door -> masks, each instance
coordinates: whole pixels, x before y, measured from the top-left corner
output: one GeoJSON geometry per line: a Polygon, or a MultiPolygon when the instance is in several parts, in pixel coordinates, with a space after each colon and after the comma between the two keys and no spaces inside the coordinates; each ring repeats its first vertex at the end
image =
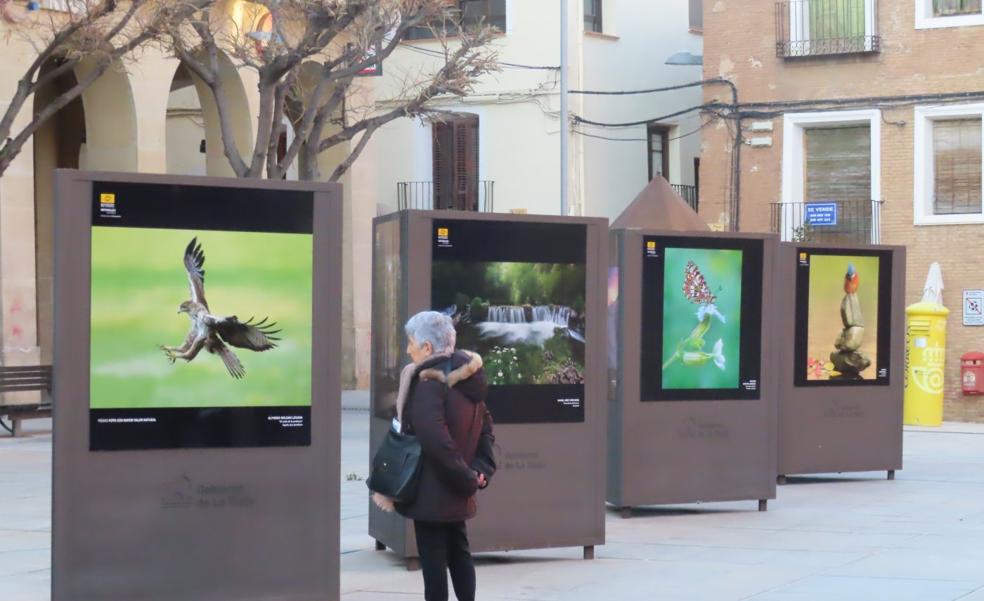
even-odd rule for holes
{"type": "Polygon", "coordinates": [[[440,122],[434,123],[432,127],[433,147],[433,161],[434,209],[449,209],[469,211],[477,211],[479,207],[479,120],[477,115],[457,115],[440,122]]]}

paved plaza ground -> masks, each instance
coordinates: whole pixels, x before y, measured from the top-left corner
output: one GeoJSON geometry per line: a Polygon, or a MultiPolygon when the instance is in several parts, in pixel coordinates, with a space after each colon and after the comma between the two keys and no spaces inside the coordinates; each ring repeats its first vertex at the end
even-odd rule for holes
{"type": "MultiPolygon", "coordinates": [[[[582,561],[580,548],[481,555],[478,561],[479,597],[482,601],[519,600],[568,601],[676,600],[835,601],[984,601],[984,424],[947,424],[941,429],[906,429],[904,468],[892,483],[883,472],[791,479],[765,513],[758,513],[754,502],[665,507],[637,511],[629,521],[608,512],[606,545],[598,548],[595,561],[582,561]]],[[[14,440],[0,435],[0,601],[43,601],[50,597],[50,420],[40,420],[26,425],[30,436],[14,440]]],[[[364,481],[344,481],[345,474],[367,475],[369,420],[363,393],[346,393],[343,412],[341,566],[342,598],[347,601],[399,601],[423,599],[420,572],[407,572],[394,554],[377,552],[367,534],[367,499],[364,481]]]]}

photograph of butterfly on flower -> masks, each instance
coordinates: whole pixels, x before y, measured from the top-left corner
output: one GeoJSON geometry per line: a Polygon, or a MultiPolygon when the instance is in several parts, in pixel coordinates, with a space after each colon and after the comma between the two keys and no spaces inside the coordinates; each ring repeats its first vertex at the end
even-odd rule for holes
{"type": "Polygon", "coordinates": [[[662,387],[666,389],[737,389],[740,383],[740,370],[742,286],[743,251],[724,249],[666,248],[665,253],[663,286],[662,387]]]}

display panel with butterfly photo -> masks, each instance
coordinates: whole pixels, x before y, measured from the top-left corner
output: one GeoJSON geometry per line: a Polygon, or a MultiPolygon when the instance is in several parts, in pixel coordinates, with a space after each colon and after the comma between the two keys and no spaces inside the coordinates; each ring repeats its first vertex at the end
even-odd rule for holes
{"type": "Polygon", "coordinates": [[[646,239],[644,268],[643,331],[643,398],[647,400],[681,400],[758,397],[759,342],[761,322],[761,241],[661,237],[646,239]]]}

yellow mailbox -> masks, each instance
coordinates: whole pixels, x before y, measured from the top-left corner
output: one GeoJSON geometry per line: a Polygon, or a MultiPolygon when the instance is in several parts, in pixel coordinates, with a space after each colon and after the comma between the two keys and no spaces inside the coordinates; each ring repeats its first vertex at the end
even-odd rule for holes
{"type": "Polygon", "coordinates": [[[903,419],[906,425],[936,426],[942,425],[946,347],[946,326],[949,310],[940,304],[922,301],[907,307],[906,340],[903,419]]]}

